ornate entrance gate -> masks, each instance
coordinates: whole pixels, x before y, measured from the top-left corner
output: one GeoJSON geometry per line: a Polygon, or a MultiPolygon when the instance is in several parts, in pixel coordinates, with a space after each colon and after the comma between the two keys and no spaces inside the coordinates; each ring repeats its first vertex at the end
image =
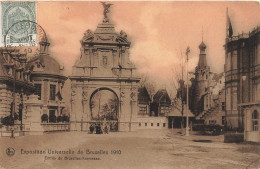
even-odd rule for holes
{"type": "MultiPolygon", "coordinates": [[[[70,118],[72,123],[71,130],[88,130],[89,124],[98,121],[109,121],[118,123],[118,131],[130,131],[135,124],[137,111],[137,86],[140,80],[135,74],[135,68],[129,58],[129,53],[130,43],[125,32],[116,33],[113,25],[108,15],[108,10],[104,9],[104,18],[101,24],[99,24],[94,32],[87,30],[84,35],[81,41],[81,55],[73,67],[72,75],[69,77],[71,81],[71,114],[70,118]],[[113,94],[116,100],[116,108],[112,114],[111,107],[99,107],[99,102],[94,100],[99,98],[101,96],[95,95],[102,91],[108,91],[113,94]],[[93,107],[95,102],[95,107],[93,107]]],[[[109,93],[105,93],[102,97],[108,97],[109,93]]],[[[113,107],[111,102],[109,105],[113,107]]]]}

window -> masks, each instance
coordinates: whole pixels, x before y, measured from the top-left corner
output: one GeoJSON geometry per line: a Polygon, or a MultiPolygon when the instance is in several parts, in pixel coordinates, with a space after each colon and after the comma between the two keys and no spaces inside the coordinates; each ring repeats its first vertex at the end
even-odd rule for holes
{"type": "Polygon", "coordinates": [[[145,126],[147,126],[147,123],[145,123],[145,126]]]}
{"type": "Polygon", "coordinates": [[[34,85],[35,89],[35,95],[38,95],[39,96],[38,99],[41,100],[41,84],[36,84],[34,85]]]}
{"type": "Polygon", "coordinates": [[[107,64],[107,56],[103,56],[103,66],[106,66],[107,64]]]}
{"type": "Polygon", "coordinates": [[[229,52],[226,56],[226,71],[232,70],[231,69],[231,52],[229,52]]]}
{"type": "Polygon", "coordinates": [[[141,127],[141,123],[139,123],[139,127],[141,127]]]}
{"type": "Polygon", "coordinates": [[[147,106],[145,105],[139,105],[139,110],[138,114],[141,115],[147,115],[147,106]]]}
{"type": "Polygon", "coordinates": [[[222,116],[222,125],[226,124],[225,123],[225,116],[222,116]]]}
{"type": "Polygon", "coordinates": [[[258,131],[258,123],[259,113],[255,110],[252,115],[252,130],[254,131],[258,131]]]}
{"type": "Polygon", "coordinates": [[[151,126],[153,126],[153,123],[151,123],[151,126]]]}
{"type": "Polygon", "coordinates": [[[52,123],[56,123],[56,119],[55,110],[49,110],[49,122],[52,123]]]}
{"type": "Polygon", "coordinates": [[[232,87],[232,93],[231,98],[232,96],[231,100],[232,98],[232,110],[237,110],[237,88],[236,87],[232,87]]]}
{"type": "Polygon", "coordinates": [[[165,125],[167,124],[163,123],[163,127],[167,126],[165,125]]]}
{"type": "Polygon", "coordinates": [[[55,100],[56,90],[56,85],[50,85],[50,95],[49,99],[51,100],[55,100]]]}
{"type": "Polygon", "coordinates": [[[225,102],[222,102],[222,109],[224,112],[225,108],[225,102]]]}
{"type": "Polygon", "coordinates": [[[232,61],[231,65],[232,69],[237,69],[237,51],[233,51],[232,55],[232,59],[231,57],[232,61]]]}
{"type": "Polygon", "coordinates": [[[256,90],[255,95],[256,100],[255,98],[255,100],[259,102],[260,100],[260,83],[259,83],[255,85],[256,90]]]}
{"type": "Polygon", "coordinates": [[[161,109],[160,116],[164,116],[165,114],[169,113],[169,107],[167,106],[161,106],[161,109]]]}
{"type": "Polygon", "coordinates": [[[209,124],[216,124],[216,120],[209,120],[209,124]]]}
{"type": "Polygon", "coordinates": [[[157,123],[157,126],[160,126],[160,123],[157,123]]]}
{"type": "Polygon", "coordinates": [[[231,93],[230,95],[231,91],[231,88],[227,88],[226,93],[226,110],[231,110],[231,93]]]}

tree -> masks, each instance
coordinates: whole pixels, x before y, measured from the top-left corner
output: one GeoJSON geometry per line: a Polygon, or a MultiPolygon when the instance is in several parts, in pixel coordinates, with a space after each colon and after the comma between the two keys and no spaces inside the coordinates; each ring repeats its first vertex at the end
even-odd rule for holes
{"type": "Polygon", "coordinates": [[[147,74],[141,74],[140,77],[141,75],[140,87],[144,87],[144,85],[147,91],[150,96],[151,100],[156,92],[156,90],[154,84],[147,74]]]}
{"type": "Polygon", "coordinates": [[[173,99],[172,104],[172,108],[176,109],[181,112],[182,117],[181,124],[181,129],[183,134],[184,118],[184,107],[186,103],[187,88],[186,87],[184,79],[185,79],[184,66],[184,58],[182,55],[182,51],[179,60],[181,60],[181,63],[178,65],[173,65],[171,71],[172,72],[172,76],[170,77],[169,78],[170,87],[172,92],[170,92],[170,95],[173,99]]]}

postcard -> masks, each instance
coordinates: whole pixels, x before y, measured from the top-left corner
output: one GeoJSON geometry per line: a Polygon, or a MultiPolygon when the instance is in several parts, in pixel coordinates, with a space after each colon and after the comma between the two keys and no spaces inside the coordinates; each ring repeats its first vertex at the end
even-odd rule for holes
{"type": "Polygon", "coordinates": [[[44,169],[48,168],[63,169],[211,169],[229,168],[240,169],[256,169],[260,168],[260,49],[260,2],[248,1],[231,2],[221,1],[100,1],[78,1],[0,1],[0,154],[0,169],[44,169]]]}

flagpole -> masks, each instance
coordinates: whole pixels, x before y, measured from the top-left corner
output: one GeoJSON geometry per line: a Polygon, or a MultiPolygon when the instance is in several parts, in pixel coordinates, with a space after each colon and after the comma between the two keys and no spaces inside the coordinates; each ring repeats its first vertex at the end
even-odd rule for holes
{"type": "Polygon", "coordinates": [[[228,38],[228,6],[226,9],[226,38],[228,38]]]}
{"type": "Polygon", "coordinates": [[[189,105],[188,107],[189,101],[189,95],[188,80],[188,57],[190,50],[189,45],[186,50],[187,62],[186,67],[187,65],[187,83],[186,81],[187,85],[187,94],[186,99],[187,97],[186,106],[186,131],[185,136],[189,136],[189,120],[188,113],[189,105]]]}

